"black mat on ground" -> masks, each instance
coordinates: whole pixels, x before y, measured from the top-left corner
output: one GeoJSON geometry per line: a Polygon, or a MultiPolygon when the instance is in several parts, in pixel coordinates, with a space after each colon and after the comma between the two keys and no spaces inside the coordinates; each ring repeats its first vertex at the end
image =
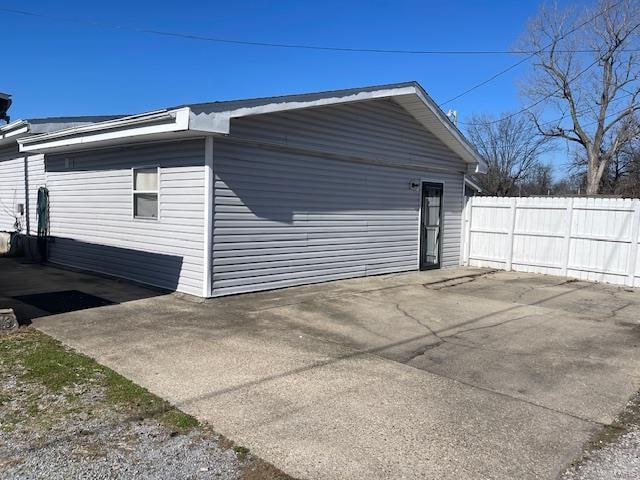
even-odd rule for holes
{"type": "Polygon", "coordinates": [[[13,298],[20,301],[52,314],[56,314],[98,307],[114,304],[112,301],[76,290],[68,290],[64,291],[48,292],[34,294],[15,296],[13,298]]]}

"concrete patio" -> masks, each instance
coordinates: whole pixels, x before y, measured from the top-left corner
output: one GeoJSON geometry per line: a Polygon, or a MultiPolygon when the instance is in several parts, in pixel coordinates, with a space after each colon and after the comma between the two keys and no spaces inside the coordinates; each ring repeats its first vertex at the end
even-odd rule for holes
{"type": "Polygon", "coordinates": [[[380,276],[215,299],[203,303],[186,296],[163,293],[99,277],[0,258],[0,305],[9,304],[38,328],[121,373],[214,426],[219,431],[294,476],[306,478],[417,478],[470,479],[555,478],[579,453],[593,431],[611,422],[630,396],[640,388],[640,291],[521,273],[455,269],[380,276]],[[17,295],[75,289],[113,301],[113,305],[51,315],[11,298],[17,295]]]}

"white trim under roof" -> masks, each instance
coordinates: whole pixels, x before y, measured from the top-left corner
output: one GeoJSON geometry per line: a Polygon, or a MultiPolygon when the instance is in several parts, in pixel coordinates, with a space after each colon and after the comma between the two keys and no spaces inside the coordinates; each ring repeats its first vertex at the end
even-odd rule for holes
{"type": "Polygon", "coordinates": [[[0,145],[14,142],[16,140],[15,137],[19,135],[29,133],[29,123],[23,120],[19,120],[5,125],[0,126],[0,145]]]}
{"type": "Polygon", "coordinates": [[[476,183],[474,182],[466,176],[465,176],[464,180],[465,184],[477,192],[480,193],[482,192],[482,188],[476,183]]]}
{"type": "Polygon", "coordinates": [[[472,171],[483,172],[485,168],[484,162],[460,132],[417,83],[410,83],[378,87],[372,87],[315,94],[298,95],[243,101],[241,106],[234,102],[195,105],[146,113],[30,137],[17,140],[21,151],[45,153],[123,144],[138,141],[152,141],[179,137],[218,134],[227,135],[231,134],[231,120],[235,118],[301,109],[387,98],[393,99],[410,113],[419,122],[462,158],[469,166],[472,171]]]}
{"type": "Polygon", "coordinates": [[[86,146],[90,147],[125,143],[139,137],[146,139],[161,138],[165,135],[189,131],[189,107],[179,109],[157,111],[65,129],[19,139],[20,151],[27,152],[38,152],[43,153],[72,150],[86,146]]]}

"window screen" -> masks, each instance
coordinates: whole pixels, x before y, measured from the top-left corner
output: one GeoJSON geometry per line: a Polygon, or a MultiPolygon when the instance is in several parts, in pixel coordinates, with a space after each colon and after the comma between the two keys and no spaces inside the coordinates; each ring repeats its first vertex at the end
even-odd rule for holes
{"type": "Polygon", "coordinates": [[[158,219],[158,193],[159,187],[158,168],[139,168],[133,170],[133,212],[134,218],[158,219]]]}

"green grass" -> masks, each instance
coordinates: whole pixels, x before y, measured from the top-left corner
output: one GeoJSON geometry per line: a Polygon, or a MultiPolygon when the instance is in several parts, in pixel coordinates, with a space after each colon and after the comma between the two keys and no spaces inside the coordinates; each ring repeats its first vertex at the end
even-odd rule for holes
{"type": "Polygon", "coordinates": [[[250,451],[248,448],[242,446],[236,445],[237,446],[233,446],[233,449],[236,454],[238,458],[242,459],[246,458],[250,451]]]}
{"type": "MultiPolygon", "coordinates": [[[[99,386],[105,389],[105,402],[126,410],[130,415],[145,418],[154,418],[171,428],[181,431],[187,431],[199,425],[198,421],[193,417],[180,411],[165,401],[110,369],[99,364],[92,359],[69,349],[50,337],[35,330],[28,329],[11,335],[0,336],[0,365],[8,367],[19,374],[24,381],[38,383],[55,393],[78,386],[99,386]]],[[[27,405],[27,413],[34,416],[38,413],[37,400],[27,405]]],[[[0,404],[9,400],[4,396],[0,396],[0,404]]],[[[72,397],[73,393],[66,393],[67,397],[72,397]]]]}

